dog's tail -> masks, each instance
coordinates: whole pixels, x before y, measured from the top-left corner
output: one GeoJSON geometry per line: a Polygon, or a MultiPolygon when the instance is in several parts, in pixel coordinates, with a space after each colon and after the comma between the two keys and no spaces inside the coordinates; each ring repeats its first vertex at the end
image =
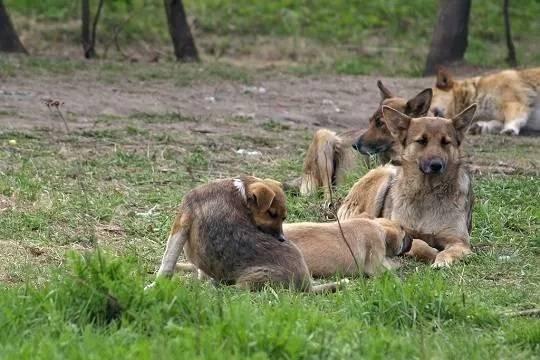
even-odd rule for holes
{"type": "Polygon", "coordinates": [[[301,194],[305,195],[313,193],[322,187],[326,197],[330,196],[329,192],[331,187],[341,180],[341,170],[345,160],[342,148],[342,140],[336,133],[326,129],[321,129],[316,131],[311,144],[308,149],[304,163],[304,169],[300,189],[301,194]]]}

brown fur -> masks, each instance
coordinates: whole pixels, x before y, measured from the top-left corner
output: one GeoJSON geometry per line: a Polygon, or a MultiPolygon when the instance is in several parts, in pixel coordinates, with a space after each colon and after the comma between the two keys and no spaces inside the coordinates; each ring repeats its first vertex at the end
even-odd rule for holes
{"type": "Polygon", "coordinates": [[[511,135],[518,135],[522,129],[536,131],[540,131],[540,68],[517,70],[506,70],[492,74],[459,80],[455,80],[447,70],[441,68],[438,72],[435,86],[433,90],[433,100],[430,108],[435,115],[451,118],[472,104],[477,102],[478,108],[475,118],[475,123],[471,126],[470,131],[475,134],[484,133],[499,133],[511,135]]]}
{"type": "Polygon", "coordinates": [[[295,245],[283,238],[282,223],[286,216],[286,199],[279,183],[272,180],[263,180],[253,177],[245,176],[237,179],[221,180],[197,187],[185,195],[173,225],[159,271],[157,276],[171,276],[175,269],[177,260],[183,248],[186,258],[199,270],[216,281],[248,289],[259,289],[268,283],[289,287],[296,290],[313,292],[336,291],[336,284],[313,286],[309,271],[301,253],[295,245]]]}
{"type": "Polygon", "coordinates": [[[407,252],[410,248],[412,239],[399,224],[387,219],[371,219],[364,217],[357,217],[341,222],[341,230],[337,222],[327,223],[297,223],[284,225],[284,231],[286,238],[296,244],[301,251],[311,272],[314,277],[325,277],[339,275],[353,276],[360,274],[371,276],[376,274],[383,270],[389,270],[396,267],[389,258],[407,252]],[[341,231],[346,239],[348,246],[344,241],[341,231]],[[354,259],[348,247],[349,246],[354,254],[354,259]]]}
{"type": "Polygon", "coordinates": [[[322,186],[326,200],[330,200],[330,187],[342,184],[346,172],[353,166],[354,149],[365,155],[378,155],[380,161],[384,163],[396,159],[396,155],[399,154],[400,147],[399,143],[395,142],[382,119],[382,106],[390,106],[412,116],[423,116],[427,114],[431,100],[431,89],[426,89],[409,100],[394,96],[379,80],[378,82],[381,98],[380,106],[370,119],[368,129],[354,129],[338,134],[326,129],[317,130],[309,147],[304,162],[304,168],[300,188],[301,194],[305,195],[316,192],[322,186]]]}
{"type": "Polygon", "coordinates": [[[460,148],[465,133],[472,120],[476,106],[473,105],[450,120],[441,118],[427,117],[413,119],[391,108],[383,107],[383,112],[386,123],[393,136],[403,147],[401,155],[401,167],[389,165],[371,171],[352,188],[338,212],[341,220],[365,211],[371,216],[381,216],[398,222],[409,230],[414,238],[422,239],[431,246],[442,251],[438,253],[429,250],[415,239],[411,255],[429,261],[434,260],[434,266],[446,266],[466,255],[471,253],[469,242],[471,227],[473,196],[471,181],[466,169],[462,166],[460,148]]]}

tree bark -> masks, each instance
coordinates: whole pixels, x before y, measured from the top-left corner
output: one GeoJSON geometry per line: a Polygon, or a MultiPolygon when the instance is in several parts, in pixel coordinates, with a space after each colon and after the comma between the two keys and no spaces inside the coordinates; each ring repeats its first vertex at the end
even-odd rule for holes
{"type": "Polygon", "coordinates": [[[28,53],[20,41],[18,36],[13,26],[8,13],[6,9],[2,0],[0,0],[0,52],[11,52],[28,53]]]}
{"type": "Polygon", "coordinates": [[[82,0],[81,9],[81,21],[82,25],[81,32],[81,37],[83,48],[85,58],[90,59],[96,57],[95,44],[96,41],[97,27],[103,6],[104,0],[99,1],[97,9],[96,14],[93,20],[92,28],[90,28],[90,23],[91,19],[90,8],[89,0],[82,0]]]}
{"type": "Polygon", "coordinates": [[[468,43],[468,27],[471,3],[471,0],[440,0],[438,15],[438,19],[434,30],[429,53],[427,58],[424,75],[430,75],[434,74],[439,66],[448,64],[452,62],[462,60],[464,56],[468,43]]]}
{"type": "Polygon", "coordinates": [[[506,60],[508,64],[512,67],[517,67],[517,58],[515,49],[514,44],[512,40],[511,33],[511,27],[509,15],[509,0],[504,0],[503,5],[503,11],[505,27],[505,34],[508,53],[506,60]]]}
{"type": "Polygon", "coordinates": [[[181,0],[164,0],[164,4],[168,23],[168,28],[173,44],[175,56],[178,61],[183,61],[187,62],[199,60],[198,52],[187,20],[183,4],[181,0]]]}

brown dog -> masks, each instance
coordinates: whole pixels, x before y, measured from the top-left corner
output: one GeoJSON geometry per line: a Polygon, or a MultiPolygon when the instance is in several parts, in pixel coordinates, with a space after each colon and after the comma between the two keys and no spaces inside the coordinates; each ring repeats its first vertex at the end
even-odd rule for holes
{"type": "Polygon", "coordinates": [[[455,80],[447,70],[442,68],[438,70],[436,85],[433,91],[433,98],[431,109],[435,116],[451,118],[472,104],[477,102],[478,108],[475,119],[476,121],[470,129],[471,133],[500,133],[510,135],[518,135],[522,129],[540,131],[540,68],[517,70],[507,70],[497,73],[460,80],[455,80]]]}
{"type": "Polygon", "coordinates": [[[379,80],[377,84],[380,91],[381,99],[380,105],[376,112],[370,117],[368,129],[355,129],[347,131],[338,135],[334,132],[326,129],[317,130],[306,154],[300,188],[301,194],[305,195],[313,193],[322,187],[325,195],[325,200],[330,200],[330,187],[340,185],[343,181],[345,173],[354,165],[354,149],[365,155],[377,155],[383,164],[391,160],[396,160],[396,155],[400,153],[400,144],[394,140],[382,119],[382,106],[390,106],[412,116],[423,116],[427,114],[431,105],[432,90],[427,88],[409,100],[394,96],[379,80]]]}
{"type": "Polygon", "coordinates": [[[344,219],[365,212],[374,217],[381,216],[399,222],[416,238],[424,239],[430,246],[443,251],[438,253],[415,239],[412,246],[411,255],[429,261],[434,258],[433,266],[437,267],[446,266],[470,253],[469,236],[471,229],[473,198],[472,184],[468,173],[461,163],[461,146],[465,133],[473,118],[477,105],[472,105],[450,120],[433,117],[412,118],[384,105],[383,114],[386,123],[393,137],[402,145],[401,166],[386,165],[371,171],[358,181],[350,191],[338,212],[339,219],[344,219]]]}
{"type": "Polygon", "coordinates": [[[313,277],[326,277],[338,275],[352,276],[362,274],[372,276],[383,270],[390,270],[395,267],[389,258],[410,251],[412,239],[399,224],[387,219],[370,219],[366,217],[356,217],[344,221],[339,224],[335,222],[327,223],[302,223],[284,224],[284,232],[287,239],[296,244],[301,251],[313,277]],[[355,257],[351,255],[351,250],[355,257]]]}
{"type": "Polygon", "coordinates": [[[329,284],[314,286],[302,254],[294,244],[284,239],[282,229],[282,223],[286,216],[286,199],[279,183],[272,180],[263,180],[253,177],[246,176],[235,179],[221,180],[197,187],[185,195],[170,234],[160,268],[156,276],[171,276],[174,272],[177,260],[183,248],[187,259],[205,274],[219,282],[249,289],[260,289],[265,283],[271,283],[302,291],[315,292],[332,291],[336,290],[336,284],[329,284]]]}

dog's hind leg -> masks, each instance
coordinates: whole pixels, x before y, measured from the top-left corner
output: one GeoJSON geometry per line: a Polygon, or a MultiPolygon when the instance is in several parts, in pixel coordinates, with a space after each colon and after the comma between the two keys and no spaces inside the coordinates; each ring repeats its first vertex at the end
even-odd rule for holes
{"type": "Polygon", "coordinates": [[[505,119],[503,129],[501,130],[501,134],[510,135],[518,135],[520,131],[526,124],[530,114],[531,110],[529,107],[519,102],[508,102],[510,103],[505,103],[503,111],[505,119]]]}

